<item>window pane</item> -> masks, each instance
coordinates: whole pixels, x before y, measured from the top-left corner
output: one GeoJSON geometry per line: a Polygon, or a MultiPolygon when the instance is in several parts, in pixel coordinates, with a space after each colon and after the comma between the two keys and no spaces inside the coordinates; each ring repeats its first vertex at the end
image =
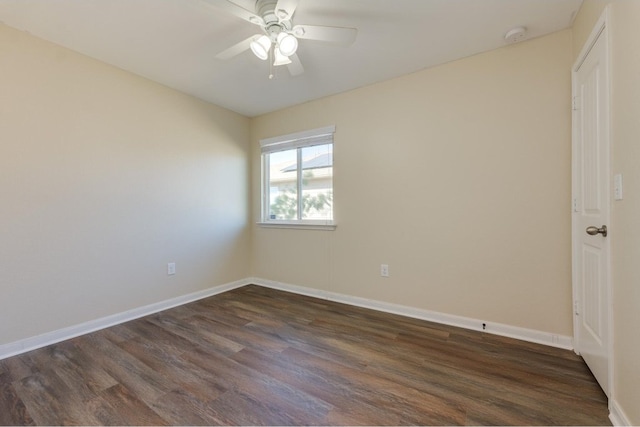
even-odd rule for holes
{"type": "Polygon", "coordinates": [[[333,220],[333,214],[332,208],[333,204],[333,144],[328,144],[302,148],[302,161],[301,165],[302,179],[302,219],[309,220],[333,220]]]}
{"type": "Polygon", "coordinates": [[[297,181],[298,177],[297,170],[297,149],[268,154],[269,158],[269,183],[268,198],[269,202],[268,219],[273,220],[298,220],[297,208],[298,206],[297,181]]]}

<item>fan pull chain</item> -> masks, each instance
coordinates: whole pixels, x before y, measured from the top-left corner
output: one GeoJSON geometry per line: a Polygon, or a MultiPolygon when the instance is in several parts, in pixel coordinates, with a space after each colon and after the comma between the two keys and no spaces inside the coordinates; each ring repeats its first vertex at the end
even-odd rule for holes
{"type": "Polygon", "coordinates": [[[269,75],[269,79],[272,80],[274,79],[274,64],[273,66],[274,60],[274,53],[275,47],[272,46],[270,50],[269,51],[269,68],[270,66],[269,75]]]}

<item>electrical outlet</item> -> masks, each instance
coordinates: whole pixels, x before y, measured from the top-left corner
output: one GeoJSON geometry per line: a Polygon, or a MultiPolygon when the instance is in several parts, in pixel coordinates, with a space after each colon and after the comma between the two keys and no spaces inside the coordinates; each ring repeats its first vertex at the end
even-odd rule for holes
{"type": "Polygon", "coordinates": [[[380,273],[382,277],[389,277],[389,266],[386,264],[381,264],[381,266],[380,273]]]}
{"type": "Polygon", "coordinates": [[[167,264],[167,274],[170,275],[175,275],[176,273],[176,263],[174,262],[172,262],[167,264]]]}

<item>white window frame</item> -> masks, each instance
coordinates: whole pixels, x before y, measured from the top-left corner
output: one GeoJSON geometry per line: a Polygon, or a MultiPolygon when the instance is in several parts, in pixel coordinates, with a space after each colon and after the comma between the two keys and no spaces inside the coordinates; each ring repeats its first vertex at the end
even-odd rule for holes
{"type": "MultiPolygon", "coordinates": [[[[262,181],[261,186],[261,219],[258,224],[265,227],[284,228],[318,229],[323,230],[332,230],[336,228],[335,219],[335,215],[333,220],[273,220],[269,219],[269,173],[270,169],[269,164],[269,156],[264,155],[277,152],[314,146],[319,145],[334,144],[335,125],[332,125],[316,129],[260,140],[261,154],[262,181]]],[[[298,157],[298,168],[301,168],[301,159],[298,157]]],[[[298,188],[302,184],[299,179],[298,188]]]]}

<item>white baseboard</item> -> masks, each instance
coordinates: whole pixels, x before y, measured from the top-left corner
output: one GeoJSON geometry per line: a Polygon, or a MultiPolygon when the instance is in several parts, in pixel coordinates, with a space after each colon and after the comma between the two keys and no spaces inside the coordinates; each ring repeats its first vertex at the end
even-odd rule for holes
{"type": "Polygon", "coordinates": [[[614,426],[630,426],[632,425],[629,419],[624,412],[615,399],[610,400],[609,410],[610,410],[609,418],[613,425],[614,426]]]}
{"type": "Polygon", "coordinates": [[[0,345],[0,360],[36,349],[119,324],[191,302],[251,284],[252,280],[244,279],[163,301],[79,324],[40,335],[5,344],[0,345]]]}
{"type": "MultiPolygon", "coordinates": [[[[252,277],[163,301],[79,324],[40,335],[5,344],[0,345],[0,360],[112,326],[218,294],[252,284],[347,304],[458,327],[503,336],[565,349],[573,349],[572,338],[539,331],[442,313],[325,291],[258,278],[252,277]]],[[[621,410],[617,419],[626,420],[621,410]]]]}
{"type": "Polygon", "coordinates": [[[558,335],[540,331],[453,315],[373,300],[320,290],[253,277],[248,280],[257,285],[337,302],[404,316],[492,334],[569,350],[573,350],[573,338],[569,336],[558,335]]]}

